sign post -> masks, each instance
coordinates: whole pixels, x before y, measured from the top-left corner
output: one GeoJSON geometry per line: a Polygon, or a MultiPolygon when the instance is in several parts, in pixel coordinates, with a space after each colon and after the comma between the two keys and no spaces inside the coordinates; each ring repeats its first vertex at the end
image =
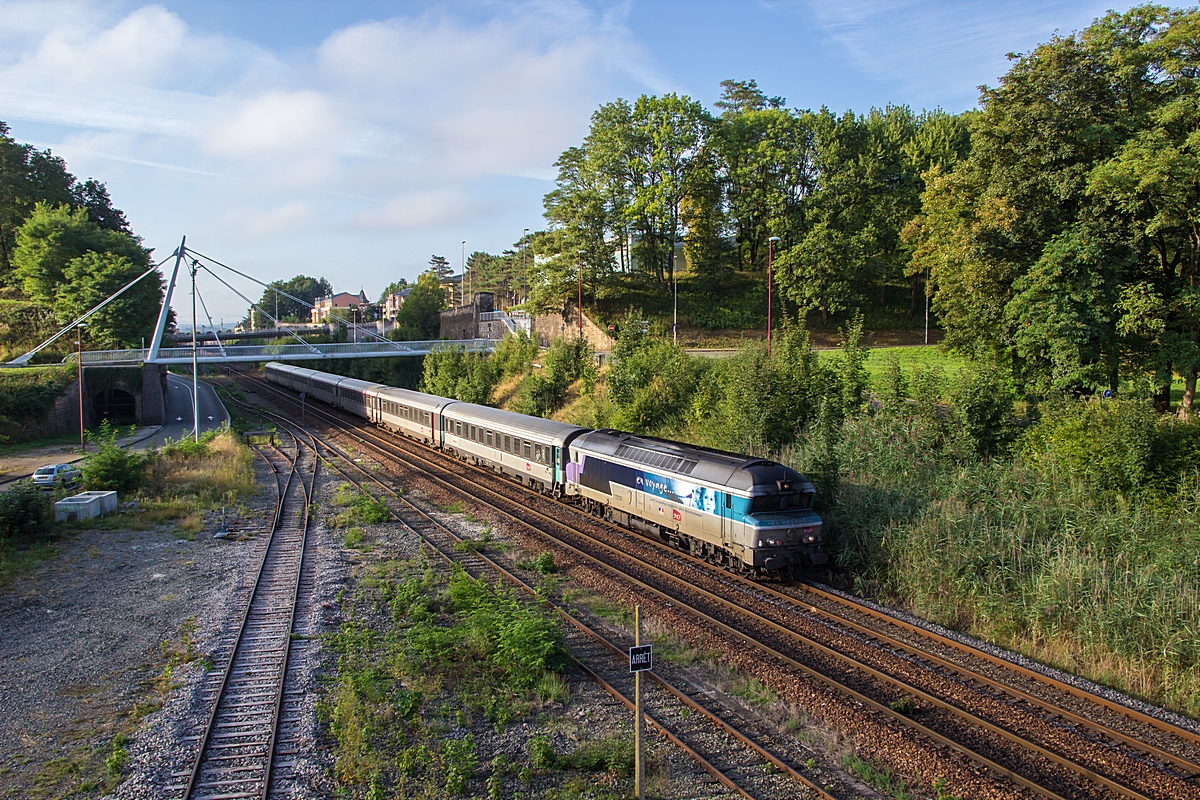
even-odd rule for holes
{"type": "Polygon", "coordinates": [[[630,662],[630,672],[634,673],[635,691],[635,794],[638,800],[644,800],[644,716],[642,702],[642,672],[653,668],[652,645],[641,645],[642,626],[640,606],[635,606],[635,646],[629,650],[630,662]]]}

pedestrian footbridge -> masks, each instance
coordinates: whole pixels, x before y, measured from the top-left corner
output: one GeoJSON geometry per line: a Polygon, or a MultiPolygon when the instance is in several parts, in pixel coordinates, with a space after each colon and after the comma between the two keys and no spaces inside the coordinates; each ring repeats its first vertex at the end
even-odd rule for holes
{"type": "MultiPolygon", "coordinates": [[[[349,343],[245,345],[205,344],[195,349],[195,362],[200,364],[219,363],[280,361],[307,361],[331,358],[398,357],[423,356],[436,351],[450,349],[484,353],[494,350],[496,341],[487,339],[468,339],[464,340],[435,340],[392,342],[386,341],[349,343]]],[[[172,365],[193,364],[193,349],[189,347],[159,347],[155,353],[152,348],[128,350],[82,351],[82,366],[122,366],[148,363],[172,365]]]]}

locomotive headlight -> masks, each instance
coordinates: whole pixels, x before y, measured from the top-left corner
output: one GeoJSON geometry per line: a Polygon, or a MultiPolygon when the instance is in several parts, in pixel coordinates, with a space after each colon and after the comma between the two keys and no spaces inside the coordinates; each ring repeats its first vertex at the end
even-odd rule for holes
{"type": "Polygon", "coordinates": [[[816,536],[811,534],[802,536],[802,542],[805,544],[813,544],[816,540],[816,536]]]}

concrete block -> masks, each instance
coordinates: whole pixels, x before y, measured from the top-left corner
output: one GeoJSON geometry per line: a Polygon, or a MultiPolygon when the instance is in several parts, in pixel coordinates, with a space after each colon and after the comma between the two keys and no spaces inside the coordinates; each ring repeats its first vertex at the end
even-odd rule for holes
{"type": "Polygon", "coordinates": [[[68,521],[94,518],[117,509],[117,493],[113,491],[91,491],[80,493],[71,497],[58,501],[54,504],[56,521],[68,521]]]}

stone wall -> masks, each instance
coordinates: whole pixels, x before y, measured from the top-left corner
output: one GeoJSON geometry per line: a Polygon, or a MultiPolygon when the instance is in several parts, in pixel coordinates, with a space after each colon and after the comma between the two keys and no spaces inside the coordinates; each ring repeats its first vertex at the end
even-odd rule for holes
{"type": "MultiPolygon", "coordinates": [[[[533,320],[533,328],[540,346],[547,347],[553,338],[575,338],[579,331],[579,322],[577,313],[573,304],[568,304],[561,313],[535,316],[533,320]]],[[[605,330],[596,325],[585,313],[583,317],[583,338],[599,353],[605,353],[612,349],[614,341],[605,330]]]]}
{"type": "MultiPolygon", "coordinates": [[[[78,381],[72,383],[54,403],[51,409],[41,420],[25,420],[18,429],[3,431],[4,435],[17,442],[29,440],[62,436],[73,433],[77,434],[79,430],[79,402],[78,381]]],[[[91,415],[90,406],[85,404],[85,419],[91,415]]]]}

